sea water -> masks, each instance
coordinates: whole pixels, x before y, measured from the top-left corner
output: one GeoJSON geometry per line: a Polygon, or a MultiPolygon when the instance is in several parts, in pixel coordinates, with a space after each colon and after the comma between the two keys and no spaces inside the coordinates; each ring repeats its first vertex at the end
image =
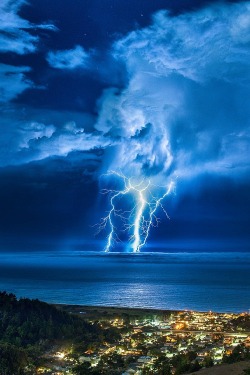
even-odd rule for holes
{"type": "Polygon", "coordinates": [[[241,312],[250,310],[250,253],[239,252],[219,253],[214,252],[208,253],[190,252],[133,254],[81,252],[51,252],[36,252],[0,253],[0,290],[14,293],[19,297],[37,298],[46,302],[57,303],[99,306],[120,306],[165,309],[186,309],[204,311],[211,310],[221,312],[241,312]]]}

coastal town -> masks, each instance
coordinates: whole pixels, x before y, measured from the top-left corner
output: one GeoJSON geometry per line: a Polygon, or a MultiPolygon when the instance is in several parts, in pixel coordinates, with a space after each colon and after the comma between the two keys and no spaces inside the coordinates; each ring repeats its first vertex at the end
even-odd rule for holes
{"type": "Polygon", "coordinates": [[[241,314],[231,313],[201,312],[189,311],[153,311],[113,309],[89,308],[77,307],[73,308],[66,306],[68,312],[80,315],[93,325],[98,323],[105,331],[111,330],[117,334],[117,340],[113,343],[109,343],[100,338],[99,342],[91,342],[85,351],[73,344],[55,346],[43,355],[43,364],[36,370],[40,374],[51,374],[55,375],[70,374],[105,374],[142,375],[152,374],[175,375],[194,372],[206,367],[211,367],[223,363],[231,363],[245,359],[250,359],[250,314],[246,312],[241,314]]]}

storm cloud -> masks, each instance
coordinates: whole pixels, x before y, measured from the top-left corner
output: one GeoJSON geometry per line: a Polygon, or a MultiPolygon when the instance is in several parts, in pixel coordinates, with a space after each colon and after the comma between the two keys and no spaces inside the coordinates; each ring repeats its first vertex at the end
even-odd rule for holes
{"type": "MultiPolygon", "coordinates": [[[[53,123],[39,123],[35,118],[22,125],[21,132],[18,124],[12,124],[2,137],[4,142],[16,130],[16,145],[2,160],[2,165],[26,163],[30,161],[43,159],[53,156],[67,156],[70,152],[91,150],[97,148],[106,150],[102,170],[106,171],[110,169],[120,170],[127,175],[150,176],[163,181],[168,177],[177,175],[183,178],[195,176],[207,172],[229,175],[243,176],[250,170],[248,157],[250,134],[250,111],[248,103],[249,93],[250,51],[249,47],[250,23],[250,6],[249,1],[237,4],[216,4],[203,9],[174,16],[165,11],[159,11],[153,16],[151,25],[131,32],[114,43],[109,53],[114,62],[123,68],[127,77],[126,88],[109,87],[105,89],[97,102],[97,116],[92,125],[92,130],[84,131],[85,125],[77,126],[73,120],[56,127],[53,123]]],[[[3,65],[1,71],[3,78],[2,82],[3,100],[10,101],[33,84],[24,74],[29,71],[29,67],[14,67],[3,65]]],[[[50,51],[46,58],[51,66],[60,70],[73,70],[87,64],[89,55],[80,45],[68,50],[50,51]]],[[[34,27],[29,22],[20,18],[17,14],[22,2],[18,2],[14,8],[7,0],[3,10],[12,15],[13,22],[6,23],[6,27],[15,31],[16,38],[23,42],[22,35],[18,30],[24,27],[28,29],[34,27]]],[[[16,49],[16,53],[32,52],[35,48],[35,39],[27,34],[25,47],[16,49]]],[[[108,63],[109,74],[112,75],[112,69],[108,63]]],[[[42,27],[54,28],[48,24],[42,27]]]]}
{"type": "Polygon", "coordinates": [[[7,214],[2,216],[0,226],[7,243],[14,235],[19,247],[19,238],[23,235],[25,247],[27,238],[36,233],[39,238],[64,235],[94,238],[88,225],[96,223],[109,207],[108,197],[100,194],[100,185],[113,188],[120,184],[110,175],[108,180],[101,176],[112,170],[143,180],[151,179],[152,185],[167,186],[170,180],[177,180],[176,193],[164,202],[171,221],[168,225],[152,229],[152,239],[167,239],[206,238],[224,239],[231,235],[239,242],[241,238],[249,240],[249,192],[250,116],[249,98],[250,50],[250,1],[185,0],[181,3],[161,0],[136,2],[113,2],[106,0],[87,2],[54,1],[46,4],[42,1],[4,0],[0,6],[1,23],[0,28],[0,93],[1,127],[0,138],[1,210],[7,214]],[[107,10],[108,21],[103,16],[103,9],[107,10]]]}
{"type": "Polygon", "coordinates": [[[105,92],[99,102],[100,108],[100,116],[96,126],[98,130],[121,141],[115,151],[115,157],[111,162],[111,168],[122,170],[127,174],[148,175],[157,175],[161,180],[174,173],[184,178],[208,172],[235,176],[245,176],[249,170],[250,132],[249,122],[250,108],[248,104],[249,92],[250,52],[249,46],[250,24],[250,3],[230,4],[219,4],[197,11],[179,15],[174,17],[164,10],[154,15],[152,23],[149,27],[129,33],[126,37],[116,42],[113,49],[113,56],[119,61],[123,61],[129,77],[129,83],[120,95],[115,89],[110,89],[105,92]],[[143,131],[147,126],[149,130],[143,136],[143,131]]]}

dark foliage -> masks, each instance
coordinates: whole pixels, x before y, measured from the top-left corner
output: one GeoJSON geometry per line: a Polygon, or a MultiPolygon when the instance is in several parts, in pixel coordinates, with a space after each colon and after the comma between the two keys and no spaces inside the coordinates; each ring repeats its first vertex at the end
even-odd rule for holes
{"type": "MultiPolygon", "coordinates": [[[[56,341],[70,340],[76,347],[79,345],[86,348],[92,343],[105,341],[110,342],[114,342],[121,337],[115,329],[104,330],[97,324],[90,324],[74,314],[70,314],[44,302],[38,300],[22,299],[18,300],[14,294],[9,294],[5,292],[0,292],[0,375],[20,375],[29,373],[26,367],[27,364],[36,363],[41,353],[56,341]]],[[[81,374],[88,370],[85,368],[80,368],[76,370],[81,374]]]]}
{"type": "Polygon", "coordinates": [[[17,300],[15,295],[4,292],[0,292],[0,336],[1,340],[19,346],[25,347],[38,343],[40,344],[44,342],[59,339],[82,338],[91,335],[92,339],[98,336],[100,329],[97,325],[91,325],[79,317],[67,313],[58,309],[53,306],[38,300],[23,299],[17,300]]]}
{"type": "Polygon", "coordinates": [[[241,329],[249,331],[250,329],[250,319],[249,315],[242,315],[236,318],[231,320],[231,324],[232,324],[234,328],[241,328],[241,329]]]}
{"type": "Polygon", "coordinates": [[[5,343],[0,343],[0,374],[3,375],[20,375],[24,374],[23,370],[28,363],[28,360],[27,355],[24,350],[16,347],[12,345],[5,343]]]}
{"type": "Polygon", "coordinates": [[[249,348],[245,347],[245,346],[241,344],[235,347],[230,355],[224,355],[223,360],[224,363],[229,363],[229,364],[237,362],[243,360],[249,360],[250,358],[250,352],[249,348]]]}
{"type": "Polygon", "coordinates": [[[189,352],[186,354],[179,354],[173,357],[172,362],[173,367],[174,365],[175,370],[175,374],[178,375],[186,373],[190,373],[198,371],[202,367],[198,362],[193,360],[197,357],[196,352],[189,352]]]}

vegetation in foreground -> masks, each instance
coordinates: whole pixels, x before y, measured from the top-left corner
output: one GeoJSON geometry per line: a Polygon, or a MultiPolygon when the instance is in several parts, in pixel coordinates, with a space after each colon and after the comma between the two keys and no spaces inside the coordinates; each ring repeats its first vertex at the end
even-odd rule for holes
{"type": "Polygon", "coordinates": [[[67,345],[81,346],[81,350],[87,350],[90,344],[104,340],[110,343],[115,342],[121,337],[116,327],[109,330],[103,330],[98,323],[89,323],[76,315],[70,314],[44,302],[38,300],[22,299],[18,300],[14,294],[8,294],[5,292],[0,292],[0,375],[7,375],[36,374],[36,368],[40,366],[43,361],[43,354],[55,347],[67,345]]]}

